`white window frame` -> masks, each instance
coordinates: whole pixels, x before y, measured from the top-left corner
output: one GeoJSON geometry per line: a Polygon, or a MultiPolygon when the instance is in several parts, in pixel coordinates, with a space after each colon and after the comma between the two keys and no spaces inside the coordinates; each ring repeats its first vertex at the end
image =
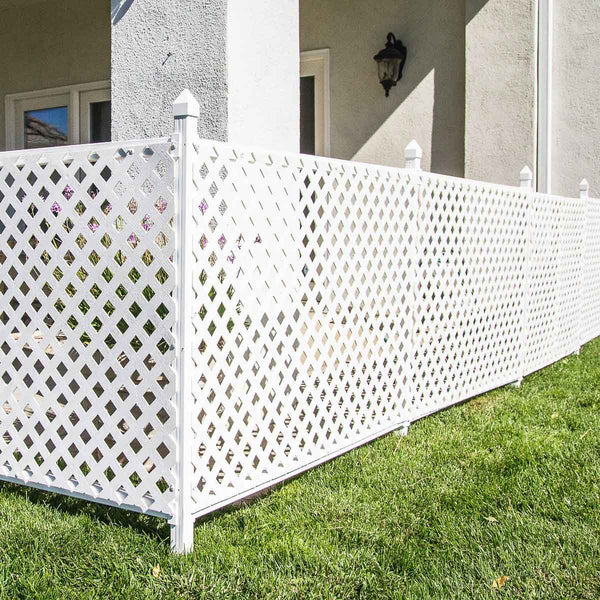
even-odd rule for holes
{"type": "Polygon", "coordinates": [[[66,105],[68,109],[69,126],[68,139],[69,144],[88,143],[90,138],[90,104],[111,99],[110,86],[110,81],[101,81],[82,84],[72,85],[7,95],[5,97],[5,123],[6,145],[7,150],[21,150],[24,146],[24,136],[22,131],[17,131],[17,116],[28,110],[57,107],[66,105]]]}
{"type": "Polygon", "coordinates": [[[329,48],[300,52],[300,77],[314,77],[315,83],[315,155],[330,157],[330,53],[329,48]]]}

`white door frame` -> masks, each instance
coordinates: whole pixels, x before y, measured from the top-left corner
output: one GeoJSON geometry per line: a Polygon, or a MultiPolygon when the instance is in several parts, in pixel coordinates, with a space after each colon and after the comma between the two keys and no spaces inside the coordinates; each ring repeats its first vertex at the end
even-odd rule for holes
{"type": "Polygon", "coordinates": [[[300,52],[300,77],[314,77],[315,83],[315,155],[330,157],[330,53],[329,48],[300,52]]]}
{"type": "Polygon", "coordinates": [[[80,92],[80,108],[79,112],[80,120],[80,143],[87,144],[91,142],[91,105],[95,103],[107,101],[111,101],[111,95],[110,88],[109,88],[80,92]]]}

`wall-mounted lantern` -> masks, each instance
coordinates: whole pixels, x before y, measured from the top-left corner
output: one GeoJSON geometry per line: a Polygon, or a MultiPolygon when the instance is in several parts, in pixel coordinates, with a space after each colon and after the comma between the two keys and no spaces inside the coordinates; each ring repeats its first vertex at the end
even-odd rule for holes
{"type": "Polygon", "coordinates": [[[387,36],[387,42],[385,48],[380,51],[374,58],[378,66],[378,74],[381,85],[384,87],[386,97],[388,97],[390,89],[401,79],[403,70],[407,55],[407,49],[400,40],[397,40],[394,34],[390,32],[387,36]]]}

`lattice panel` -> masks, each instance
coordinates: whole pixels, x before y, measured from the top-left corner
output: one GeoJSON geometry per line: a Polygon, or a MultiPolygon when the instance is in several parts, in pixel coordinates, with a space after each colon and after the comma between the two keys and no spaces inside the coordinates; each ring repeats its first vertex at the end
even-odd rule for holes
{"type": "Polygon", "coordinates": [[[582,275],[583,261],[583,250],[585,231],[585,200],[578,198],[546,197],[546,201],[556,203],[560,206],[560,244],[559,257],[557,307],[555,330],[557,352],[559,358],[575,352],[579,349],[581,342],[583,287],[582,275]]]}
{"type": "Polygon", "coordinates": [[[420,197],[417,275],[416,328],[415,335],[416,347],[415,364],[417,393],[414,415],[421,416],[519,378],[523,300],[527,195],[522,190],[439,176],[424,174],[420,197]]]}
{"type": "Polygon", "coordinates": [[[529,280],[529,292],[525,364],[524,373],[528,374],[554,362],[560,358],[556,330],[559,317],[558,313],[559,295],[559,281],[561,270],[561,244],[560,240],[561,218],[561,205],[555,199],[541,194],[534,194],[531,201],[532,205],[529,220],[529,229],[530,249],[528,250],[530,275],[529,280]]]}
{"type": "Polygon", "coordinates": [[[173,515],[176,418],[173,337],[175,307],[172,295],[176,279],[172,258],[176,244],[174,232],[173,163],[166,140],[144,144],[108,145],[0,154],[0,376],[3,393],[0,408],[0,476],[162,515],[173,515]]]}
{"type": "Polygon", "coordinates": [[[407,418],[412,386],[410,367],[412,322],[410,308],[413,294],[414,224],[417,190],[400,171],[306,157],[239,155],[226,146],[197,144],[194,179],[197,190],[193,203],[198,236],[194,243],[196,263],[194,278],[197,307],[195,311],[195,435],[198,445],[193,457],[197,484],[193,491],[196,514],[299,470],[392,429],[407,418]]]}
{"type": "Polygon", "coordinates": [[[585,200],[586,212],[583,275],[583,302],[581,342],[585,343],[600,335],[600,200],[590,198],[585,200]]]}

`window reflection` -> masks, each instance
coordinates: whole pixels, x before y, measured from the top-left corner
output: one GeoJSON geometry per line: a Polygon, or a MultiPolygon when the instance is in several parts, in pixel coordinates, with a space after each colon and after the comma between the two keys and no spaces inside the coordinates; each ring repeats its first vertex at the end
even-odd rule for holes
{"type": "Polygon", "coordinates": [[[68,144],[68,108],[64,106],[54,108],[26,111],[24,115],[25,141],[25,148],[27,149],[66,145],[68,144]]]}

